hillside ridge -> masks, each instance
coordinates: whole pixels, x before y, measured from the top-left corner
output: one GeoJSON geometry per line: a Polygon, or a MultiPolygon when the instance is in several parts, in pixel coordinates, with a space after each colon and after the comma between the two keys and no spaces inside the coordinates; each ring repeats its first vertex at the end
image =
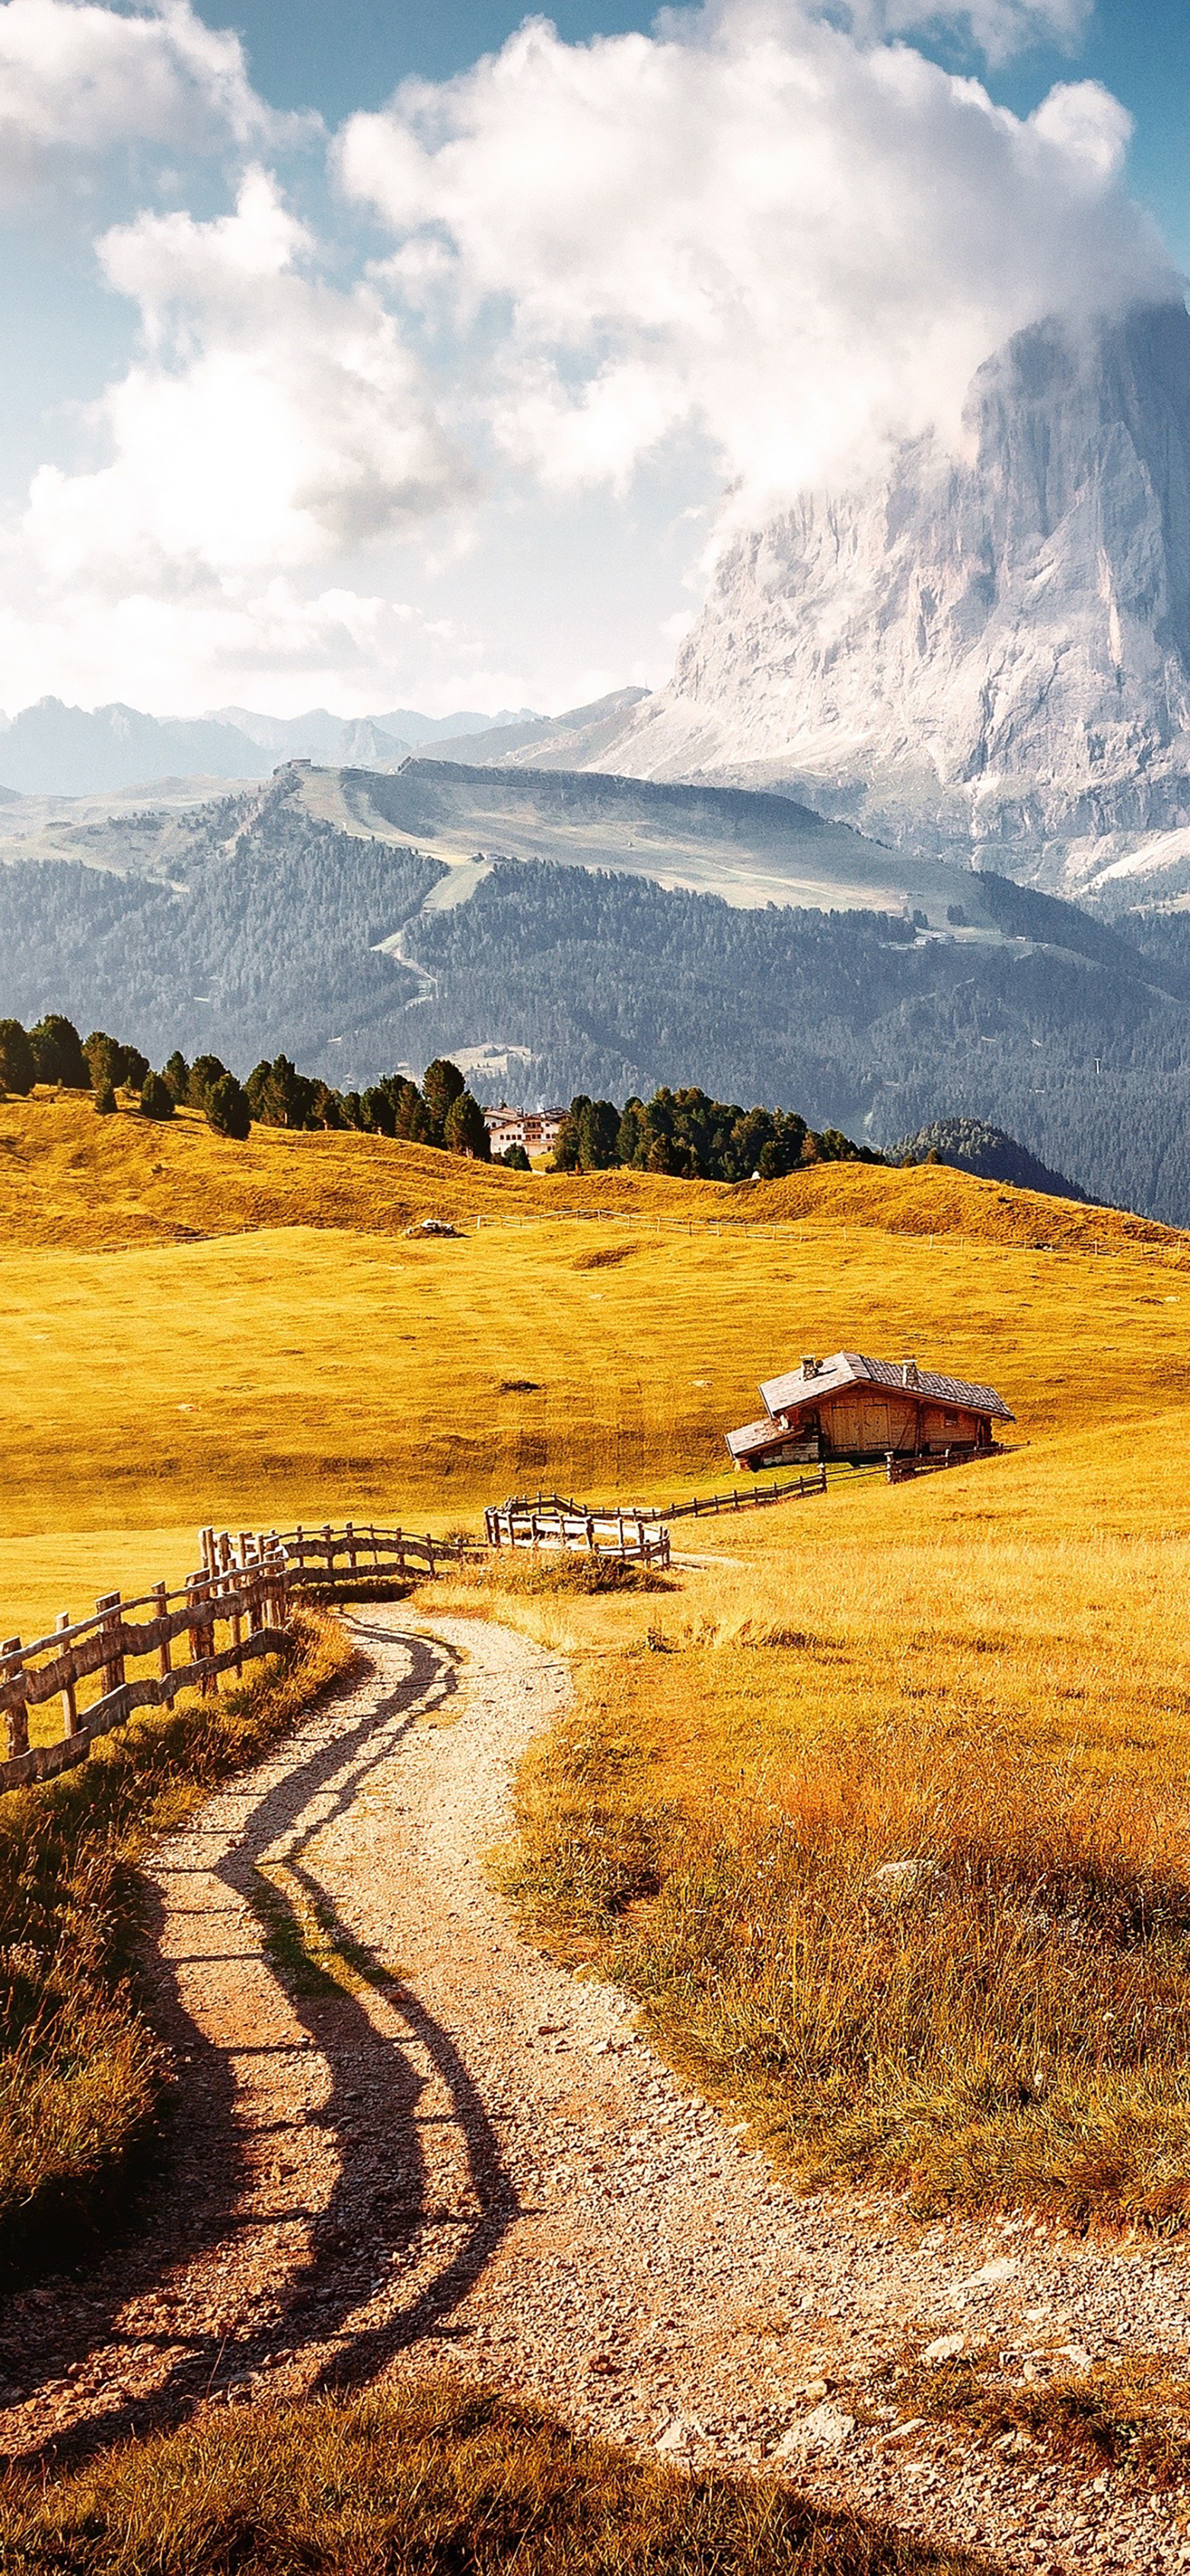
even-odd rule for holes
{"type": "Polygon", "coordinates": [[[1006,1187],[939,1164],[906,1169],[847,1163],[815,1165],[777,1181],[728,1185],[625,1170],[528,1176],[369,1134],[289,1131],[255,1125],[244,1142],[216,1137],[200,1113],[183,1109],[161,1126],[128,1111],[99,1120],[86,1096],[36,1093],[27,1100],[0,1100],[0,1226],[7,1246],[106,1251],[292,1227],[397,1235],[432,1215],[456,1224],[626,1217],[682,1229],[849,1224],[912,1236],[931,1235],[1092,1252],[1144,1246],[1175,1256],[1190,1254],[1190,1235],[1129,1212],[1006,1187]]]}

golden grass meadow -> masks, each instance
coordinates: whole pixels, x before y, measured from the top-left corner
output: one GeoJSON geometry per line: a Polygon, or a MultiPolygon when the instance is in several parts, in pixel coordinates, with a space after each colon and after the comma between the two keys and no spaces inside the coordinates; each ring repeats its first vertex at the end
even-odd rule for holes
{"type": "MultiPolygon", "coordinates": [[[[589,1595],[546,1573],[453,1574],[418,1598],[506,1618],[567,1653],[577,1685],[569,1715],[522,1768],[517,1839],[498,1864],[535,1938],[626,1983],[665,2054],[749,2118],[784,2167],[811,2187],[888,2184],[921,2209],[1025,2206],[1091,2224],[1178,2231],[1190,2213],[1190,1707],[1183,1640],[1190,1560],[1190,1240],[1156,1226],[927,1169],[834,1166],[738,1191],[644,1177],[506,1176],[377,1139],[254,1132],[243,1147],[182,1116],[165,1129],[44,1095],[0,1105],[3,1294],[0,1627],[31,1638],[105,1589],[180,1578],[194,1561],[196,1528],[380,1517],[418,1528],[477,1527],[484,1502],[542,1484],[602,1503],[730,1489],[722,1429],[749,1416],[761,1376],[841,1345],[991,1381],[1014,1409],[1009,1456],[893,1489],[877,1473],[837,1471],[825,1496],[737,1519],[675,1524],[671,1588],[589,1595]],[[426,1214],[455,1224],[455,1238],[407,1233],[426,1214]]],[[[186,1713],[130,1727],[125,1745],[41,1797],[60,1804],[110,1764],[160,1760],[165,1805],[235,1752],[188,1751],[186,1713]]],[[[71,1917],[97,1846],[78,1833],[59,1871],[71,1917]]],[[[6,1940],[33,1906],[7,1835],[6,1940]]],[[[145,2117],[152,2077],[131,2050],[126,2128],[145,2117]]],[[[100,2012],[113,1974],[99,1933],[91,2001],[100,2012]]],[[[102,2153],[122,2145],[117,2099],[102,2153]]]]}

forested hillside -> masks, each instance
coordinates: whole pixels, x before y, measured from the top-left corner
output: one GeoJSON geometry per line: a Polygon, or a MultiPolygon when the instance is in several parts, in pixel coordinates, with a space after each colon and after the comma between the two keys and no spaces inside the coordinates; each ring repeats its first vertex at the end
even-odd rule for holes
{"type": "Polygon", "coordinates": [[[508,1083],[529,1102],[650,1094],[664,1083],[697,1083],[721,1100],[765,1100],[881,1147],[940,1118],[971,1117],[1006,1130],[1083,1191],[1179,1223],[1190,1221],[1190,934],[1181,916],[1154,919],[1131,939],[1072,908],[987,876],[956,878],[955,919],[943,933],[904,913],[747,908],[622,873],[493,857],[467,868],[339,826],[271,793],[222,800],[163,832],[155,858],[150,830],[127,874],[51,860],[0,866],[0,1011],[28,1023],[59,1009],[84,1028],[117,1027],[157,1062],[212,1051],[240,1073],[281,1051],[343,1092],[487,1044],[530,1051],[508,1083]]]}

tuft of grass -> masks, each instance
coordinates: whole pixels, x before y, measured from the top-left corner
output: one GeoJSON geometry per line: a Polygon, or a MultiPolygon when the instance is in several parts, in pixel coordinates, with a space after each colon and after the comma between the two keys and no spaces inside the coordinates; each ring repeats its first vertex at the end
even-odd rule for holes
{"type": "Polygon", "coordinates": [[[508,1549],[450,1569],[447,1579],[452,1586],[512,1598],[548,1599],[559,1596],[594,1596],[672,1592],[679,1587],[651,1564],[581,1551],[520,1551],[508,1549]]]}
{"type": "Polygon", "coordinates": [[[257,1758],[354,1659],[339,1626],[307,1608],[298,1615],[292,1654],[265,1660],[243,1683],[209,1699],[181,1696],[172,1710],[141,1715],[100,1742],[85,1764],[52,1782],[0,1798],[0,2279],[26,2278],[50,2258],[57,2268],[111,2223],[150,2145],[169,2070],[138,1993],[137,1965],[144,1920],[144,1893],[138,1863],[152,1839],[183,1818],[216,1782],[257,1758]]]}
{"type": "Polygon", "coordinates": [[[1165,2491],[1184,2485],[1190,2476],[1190,2397],[1180,2359],[1147,2354],[1080,2372],[1061,2368],[1027,2383],[1008,2378],[994,2353],[977,2351],[935,2367],[919,2363],[898,2374],[897,2395],[900,2405],[924,2417],[959,2423],[989,2444],[1014,2434],[1089,2473],[1109,2466],[1132,2485],[1165,2491]]]}
{"type": "Polygon", "coordinates": [[[244,2576],[948,2576],[987,2576],[988,2562],[816,2505],[769,2481],[692,2474],[648,2463],[569,2432],[540,2410],[442,2382],[393,2397],[208,2411],[180,2432],[124,2446],[99,2465],[48,2487],[10,2475],[0,2488],[0,2568],[16,2576],[244,2576]]]}

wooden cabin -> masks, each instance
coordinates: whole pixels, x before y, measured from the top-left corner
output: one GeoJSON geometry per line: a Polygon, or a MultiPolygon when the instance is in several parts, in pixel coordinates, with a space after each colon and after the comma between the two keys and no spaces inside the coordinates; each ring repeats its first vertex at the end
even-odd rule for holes
{"type": "Polygon", "coordinates": [[[980,1451],[994,1446],[994,1423],[1015,1419],[995,1389],[919,1369],[915,1360],[893,1363],[843,1351],[826,1359],[804,1358],[798,1369],[762,1384],[763,1418],[726,1434],[726,1444],[735,1465],[752,1471],[833,1459],[856,1465],[882,1460],[886,1455],[927,1456],[955,1450],[980,1451]]]}

